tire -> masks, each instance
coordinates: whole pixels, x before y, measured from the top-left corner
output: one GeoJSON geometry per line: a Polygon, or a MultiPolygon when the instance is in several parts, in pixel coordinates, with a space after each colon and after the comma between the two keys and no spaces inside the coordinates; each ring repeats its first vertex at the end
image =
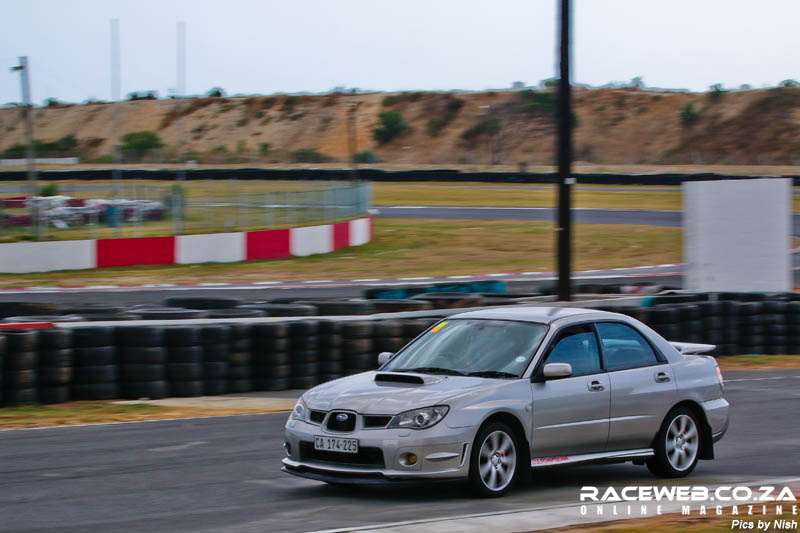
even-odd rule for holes
{"type": "Polygon", "coordinates": [[[241,352],[237,352],[235,351],[229,354],[228,362],[232,367],[239,366],[249,366],[251,361],[251,355],[249,351],[241,352]]]}
{"type": "MultiPolygon", "coordinates": [[[[136,347],[160,347],[164,345],[164,328],[152,326],[116,326],[117,344],[121,346],[136,347]]],[[[148,319],[153,317],[144,317],[148,319]]]]}
{"type": "Polygon", "coordinates": [[[385,320],[376,322],[373,327],[373,337],[403,337],[404,324],[398,320],[385,320]]]}
{"type": "Polygon", "coordinates": [[[99,346],[95,347],[83,347],[73,349],[72,354],[75,366],[87,366],[108,365],[117,364],[117,352],[114,346],[99,346]]]}
{"type": "Polygon", "coordinates": [[[67,329],[55,329],[48,329],[38,330],[38,346],[40,350],[45,349],[66,349],[72,347],[72,331],[67,329]]]}
{"type": "Polygon", "coordinates": [[[78,305],[70,307],[65,307],[59,310],[61,314],[70,315],[72,314],[86,317],[88,315],[114,315],[125,312],[127,310],[122,307],[99,305],[78,305]]]}
{"type": "Polygon", "coordinates": [[[312,350],[316,350],[319,344],[319,337],[315,335],[309,335],[305,336],[293,336],[290,340],[291,352],[300,352],[312,350]]]}
{"type": "Polygon", "coordinates": [[[228,374],[227,376],[229,380],[237,380],[244,379],[249,380],[251,377],[251,371],[249,366],[230,366],[228,369],[228,374]]]}
{"type": "Polygon", "coordinates": [[[340,348],[342,345],[344,340],[342,334],[329,334],[331,335],[326,335],[320,338],[320,348],[340,348]]]}
{"type": "Polygon", "coordinates": [[[318,376],[314,375],[308,376],[292,376],[289,381],[290,381],[290,387],[293,389],[307,389],[319,384],[319,380],[318,376]]]}
{"type": "Polygon", "coordinates": [[[319,370],[318,367],[318,363],[314,362],[315,363],[293,364],[291,366],[291,372],[290,376],[293,378],[297,377],[301,377],[316,376],[319,370]]]}
{"type": "Polygon", "coordinates": [[[231,352],[249,352],[252,348],[252,343],[250,338],[236,338],[231,341],[231,352]]]}
{"type": "Polygon", "coordinates": [[[288,352],[290,344],[289,338],[285,337],[280,338],[260,338],[255,340],[254,349],[261,351],[276,352],[288,352]]]}
{"type": "Polygon", "coordinates": [[[275,352],[273,353],[257,353],[253,354],[253,364],[262,366],[288,365],[291,360],[289,354],[284,352],[275,352]]]}
{"type": "Polygon", "coordinates": [[[204,381],[174,381],[169,384],[170,396],[183,397],[202,396],[204,393],[204,381]]]}
{"type": "Polygon", "coordinates": [[[200,329],[195,326],[173,326],[164,328],[164,345],[170,347],[196,346],[202,344],[200,329]]]}
{"type": "Polygon", "coordinates": [[[37,390],[34,388],[26,388],[22,389],[7,389],[3,391],[3,394],[6,406],[17,406],[35,404],[38,400],[37,390]]]}
{"type": "Polygon", "coordinates": [[[70,397],[70,390],[68,386],[48,386],[38,388],[38,401],[42,404],[52,404],[68,402],[70,397]]]}
{"type": "Polygon", "coordinates": [[[318,314],[316,306],[312,305],[284,304],[244,304],[239,308],[257,309],[265,312],[268,317],[289,317],[314,316],[318,314]]]}
{"type": "Polygon", "coordinates": [[[5,355],[5,370],[27,370],[36,369],[38,366],[38,353],[34,351],[28,352],[12,352],[5,355]]]}
{"type": "Polygon", "coordinates": [[[128,382],[123,384],[122,389],[122,396],[127,399],[139,399],[141,398],[156,399],[166,398],[169,393],[169,384],[165,381],[148,381],[146,382],[128,382]]]}
{"type": "Polygon", "coordinates": [[[7,392],[12,389],[15,390],[33,388],[37,385],[37,370],[6,370],[3,374],[3,384],[7,392]]]}
{"type": "Polygon", "coordinates": [[[379,352],[390,352],[395,353],[405,346],[407,343],[405,338],[399,337],[395,338],[378,338],[374,339],[374,351],[379,352]]]}
{"type": "Polygon", "coordinates": [[[115,346],[115,332],[113,327],[103,326],[90,326],[88,327],[73,328],[73,345],[76,347],[90,347],[115,346]]]}
{"type": "Polygon", "coordinates": [[[227,325],[229,326],[231,331],[231,339],[250,339],[252,332],[252,324],[248,323],[232,323],[227,325]]]}
{"type": "Polygon", "coordinates": [[[520,469],[526,466],[520,459],[524,457],[520,447],[518,438],[512,429],[502,422],[493,422],[480,429],[474,441],[470,455],[469,480],[473,492],[479,497],[500,497],[506,494],[513,486],[519,476],[520,469]]]}
{"type": "Polygon", "coordinates": [[[96,383],[94,384],[73,384],[70,389],[70,397],[75,400],[104,400],[121,398],[120,388],[117,383],[96,383]]]}
{"type": "Polygon", "coordinates": [[[346,339],[343,342],[343,351],[346,355],[355,354],[359,354],[373,351],[374,348],[372,339],[346,339]]]}
{"type": "Polygon", "coordinates": [[[253,390],[252,383],[250,379],[233,379],[228,381],[228,388],[231,393],[240,393],[249,392],[253,390]]]}
{"type": "Polygon", "coordinates": [[[75,367],[73,381],[77,384],[88,384],[111,383],[116,382],[119,378],[119,373],[117,365],[99,365],[97,366],[89,366],[75,367]]]}
{"type": "Polygon", "coordinates": [[[35,352],[38,346],[36,330],[0,330],[0,334],[6,337],[6,349],[8,353],[21,352],[35,352]]]}
{"type": "Polygon", "coordinates": [[[227,362],[230,355],[230,345],[225,343],[221,343],[219,344],[208,344],[203,347],[203,354],[204,362],[227,362]]]}
{"type": "Polygon", "coordinates": [[[163,364],[167,361],[168,352],[165,348],[158,346],[123,346],[119,348],[118,359],[120,363],[129,364],[163,364]]]}
{"type": "Polygon", "coordinates": [[[318,369],[320,374],[340,374],[343,370],[343,366],[341,361],[320,361],[318,364],[318,369]]]}
{"type": "Polygon", "coordinates": [[[319,360],[341,361],[343,357],[343,351],[339,348],[329,348],[323,347],[318,350],[318,356],[319,360]]]}
{"type": "Polygon", "coordinates": [[[164,300],[164,305],[168,307],[172,307],[199,310],[214,310],[235,308],[243,303],[241,300],[233,298],[214,298],[192,297],[169,297],[164,300]]]}
{"type": "Polygon", "coordinates": [[[288,337],[289,333],[289,327],[288,323],[282,322],[255,324],[252,329],[252,337],[256,340],[264,339],[283,338],[288,337]]]}
{"type": "Polygon", "coordinates": [[[120,365],[120,372],[122,381],[129,382],[154,381],[160,381],[165,379],[165,365],[161,364],[126,364],[120,365]]]}
{"type": "Polygon", "coordinates": [[[692,411],[684,407],[678,407],[669,412],[665,418],[655,438],[654,456],[646,462],[648,469],[656,476],[668,478],[675,478],[684,477],[692,472],[698,461],[702,444],[702,434],[701,425],[692,411]]]}
{"type": "Polygon", "coordinates": [[[135,313],[140,316],[144,320],[178,320],[204,318],[208,317],[208,311],[177,308],[155,308],[137,309],[135,313]]]}
{"type": "Polygon", "coordinates": [[[259,366],[254,369],[256,376],[261,379],[270,379],[287,378],[291,376],[292,372],[292,367],[288,365],[276,365],[274,366],[259,366]]]}
{"type": "Polygon", "coordinates": [[[279,378],[275,379],[257,379],[253,381],[253,390],[258,391],[277,391],[288,390],[290,386],[290,380],[287,378],[279,378]]]}
{"type": "Polygon", "coordinates": [[[237,308],[235,309],[224,309],[208,311],[208,318],[220,319],[229,318],[250,318],[263,317],[267,316],[267,312],[257,309],[237,308]]]}
{"type": "Polygon", "coordinates": [[[228,381],[225,379],[219,379],[215,380],[204,380],[204,395],[220,395],[227,394],[229,390],[228,381]]]}
{"type": "Polygon", "coordinates": [[[46,367],[38,369],[38,383],[41,388],[43,386],[48,387],[65,385],[69,385],[72,380],[73,374],[73,368],[68,366],[66,367],[46,367]]]}
{"type": "Polygon", "coordinates": [[[382,300],[372,300],[375,313],[385,313],[408,312],[429,310],[433,309],[433,305],[429,302],[422,300],[402,299],[386,300],[380,299],[382,300]]]}
{"type": "Polygon", "coordinates": [[[115,314],[111,315],[99,314],[91,314],[84,317],[86,322],[96,322],[119,321],[127,321],[140,320],[143,318],[141,315],[130,313],[125,313],[121,314],[115,314]]]}
{"type": "Polygon", "coordinates": [[[167,361],[170,363],[182,363],[201,364],[204,360],[204,350],[202,346],[176,346],[168,349],[167,354],[167,361]]]}
{"type": "Polygon", "coordinates": [[[318,352],[315,350],[307,350],[303,351],[299,351],[291,353],[289,358],[292,365],[311,363],[316,363],[318,360],[318,352]]]}
{"type": "MultiPolygon", "coordinates": [[[[166,378],[170,381],[195,381],[203,379],[203,365],[195,363],[170,363],[164,365],[166,378]]],[[[162,377],[154,380],[163,380],[164,378],[162,373],[162,377]]],[[[141,379],[135,381],[145,381],[148,379],[141,379]]]]}
{"type": "Polygon", "coordinates": [[[296,338],[303,338],[309,336],[317,336],[319,332],[319,325],[318,321],[312,320],[305,320],[301,321],[289,322],[289,336],[296,338]]]}
{"type": "Polygon", "coordinates": [[[342,324],[340,321],[332,320],[321,320],[318,322],[319,326],[319,333],[326,336],[336,334],[340,334],[342,330],[342,324]]]}
{"type": "Polygon", "coordinates": [[[365,338],[371,337],[373,332],[373,323],[369,321],[351,321],[342,323],[342,334],[346,339],[365,338]]]}
{"type": "Polygon", "coordinates": [[[226,362],[206,362],[203,366],[203,377],[206,381],[217,380],[226,380],[228,376],[229,364],[226,362]]]}
{"type": "Polygon", "coordinates": [[[205,344],[221,344],[230,342],[231,334],[231,330],[229,326],[225,325],[207,325],[200,327],[202,342],[205,344]]]}
{"type": "Polygon", "coordinates": [[[57,314],[60,312],[60,306],[49,303],[27,302],[0,302],[0,318],[23,315],[34,315],[57,314]]]}
{"type": "Polygon", "coordinates": [[[44,367],[55,368],[72,367],[74,363],[74,357],[73,350],[69,349],[47,349],[38,351],[39,366],[44,367]]]}
{"type": "Polygon", "coordinates": [[[378,367],[377,354],[370,353],[358,354],[349,354],[345,355],[343,362],[345,369],[354,370],[362,371],[374,369],[378,367]]]}
{"type": "Polygon", "coordinates": [[[368,315],[374,313],[374,307],[371,301],[351,301],[343,300],[341,301],[325,301],[313,302],[313,305],[316,305],[319,315],[368,315]]]}

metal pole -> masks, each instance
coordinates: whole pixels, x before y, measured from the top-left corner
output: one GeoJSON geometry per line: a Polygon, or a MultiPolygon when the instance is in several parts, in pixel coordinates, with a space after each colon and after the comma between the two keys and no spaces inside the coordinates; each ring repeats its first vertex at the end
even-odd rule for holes
{"type": "Polygon", "coordinates": [[[570,75],[570,0],[560,0],[560,77],[558,93],[558,162],[559,184],[557,242],[558,240],[558,298],[563,301],[568,301],[572,300],[571,275],[571,241],[572,231],[571,208],[571,186],[574,182],[571,173],[572,149],[572,125],[570,75]]]}
{"type": "Polygon", "coordinates": [[[348,105],[348,118],[347,122],[348,138],[348,144],[350,160],[352,178],[355,182],[359,179],[358,172],[358,166],[356,160],[357,146],[356,117],[357,103],[349,102],[348,105]]]}
{"type": "Polygon", "coordinates": [[[11,68],[11,71],[19,71],[21,78],[21,85],[22,97],[25,115],[25,130],[27,146],[26,152],[27,168],[27,176],[29,188],[29,205],[31,221],[36,239],[40,240],[42,236],[42,231],[39,216],[38,202],[34,201],[34,197],[38,196],[37,175],[35,165],[35,157],[33,141],[33,116],[30,90],[29,65],[27,56],[19,57],[19,65],[11,68]]]}
{"type": "Polygon", "coordinates": [[[186,79],[185,60],[186,56],[185,37],[185,22],[178,22],[176,34],[176,69],[178,117],[177,125],[178,165],[177,179],[180,191],[176,217],[176,232],[180,234],[183,230],[185,195],[183,192],[183,184],[185,180],[187,162],[185,157],[184,134],[184,101],[186,90],[186,79]]]}
{"type": "MultiPolygon", "coordinates": [[[[112,198],[118,200],[122,198],[121,183],[121,173],[119,167],[120,162],[119,141],[119,111],[121,95],[120,68],[120,36],[119,19],[111,19],[110,24],[110,49],[111,75],[112,110],[111,140],[112,146],[111,154],[112,156],[112,177],[113,189],[112,198]]],[[[117,236],[121,235],[122,231],[122,223],[116,225],[114,231],[117,236]]]]}

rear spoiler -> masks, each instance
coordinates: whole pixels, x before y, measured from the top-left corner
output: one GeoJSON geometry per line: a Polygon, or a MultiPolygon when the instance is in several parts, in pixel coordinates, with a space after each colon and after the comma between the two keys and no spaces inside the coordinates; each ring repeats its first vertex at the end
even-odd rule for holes
{"type": "Polygon", "coordinates": [[[695,354],[700,354],[707,353],[711,352],[716,349],[716,345],[675,342],[670,342],[670,344],[682,354],[686,355],[695,354]]]}

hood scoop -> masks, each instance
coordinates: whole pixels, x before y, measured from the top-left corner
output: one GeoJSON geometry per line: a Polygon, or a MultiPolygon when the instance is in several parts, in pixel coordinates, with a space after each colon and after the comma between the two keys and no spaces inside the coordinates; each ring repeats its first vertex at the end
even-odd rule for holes
{"type": "Polygon", "coordinates": [[[425,381],[423,377],[419,375],[398,373],[377,373],[374,379],[376,383],[396,383],[409,384],[424,385],[425,381]]]}

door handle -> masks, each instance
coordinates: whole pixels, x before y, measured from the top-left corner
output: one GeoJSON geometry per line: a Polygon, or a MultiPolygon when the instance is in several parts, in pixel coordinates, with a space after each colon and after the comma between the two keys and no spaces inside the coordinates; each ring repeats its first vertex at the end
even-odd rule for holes
{"type": "Polygon", "coordinates": [[[660,372],[656,373],[654,378],[656,382],[661,383],[668,382],[672,379],[664,372],[660,372]]]}
{"type": "Polygon", "coordinates": [[[588,383],[588,387],[589,391],[603,391],[605,387],[599,382],[599,381],[595,380],[588,383]]]}

